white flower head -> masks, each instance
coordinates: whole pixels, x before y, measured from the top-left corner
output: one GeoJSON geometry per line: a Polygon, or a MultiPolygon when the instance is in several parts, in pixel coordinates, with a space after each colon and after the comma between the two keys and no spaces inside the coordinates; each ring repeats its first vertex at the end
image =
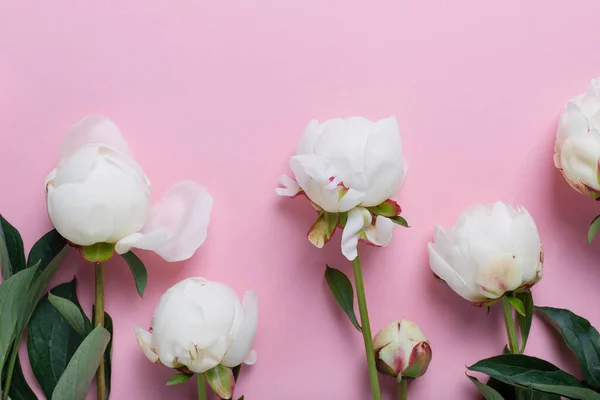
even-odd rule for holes
{"type": "Polygon", "coordinates": [[[357,243],[361,239],[382,247],[389,243],[394,224],[386,218],[399,216],[400,207],[390,199],[399,191],[405,177],[406,167],[402,154],[401,140],[396,119],[392,117],[373,122],[361,117],[354,117],[346,119],[332,119],[319,124],[315,119],[309,123],[301,138],[295,155],[289,160],[294,179],[284,175],[279,179],[282,186],[276,190],[277,194],[293,197],[303,192],[320,213],[320,218],[309,233],[309,239],[320,248],[331,236],[336,226],[343,227],[342,252],[350,261],[357,257],[357,243]],[[387,209],[386,213],[378,213],[377,208],[382,206],[387,209]]]}
{"type": "Polygon", "coordinates": [[[535,222],[529,213],[522,207],[515,208],[499,202],[491,205],[471,207],[460,216],[452,229],[447,231],[436,225],[433,243],[429,243],[429,261],[432,271],[462,297],[474,303],[485,304],[502,297],[505,293],[529,287],[538,282],[542,277],[543,249],[535,222]]]}
{"type": "Polygon", "coordinates": [[[154,251],[168,261],[178,261],[190,258],[206,238],[213,200],[204,188],[191,181],[183,181],[174,185],[155,206],[151,206],[151,187],[149,179],[131,156],[127,144],[116,125],[109,119],[99,116],[90,116],[71,128],[64,139],[60,150],[58,167],[49,174],[46,183],[46,195],[49,216],[59,233],[72,243],[81,246],[89,246],[98,243],[115,243],[115,250],[121,254],[135,248],[154,251]]]}
{"type": "Polygon", "coordinates": [[[561,171],[566,180],[574,189],[595,199],[600,199],[600,176],[599,172],[600,154],[600,79],[593,79],[586,92],[568,101],[559,121],[555,146],[554,164],[561,171]]]}
{"type": "Polygon", "coordinates": [[[222,283],[209,281],[203,278],[188,278],[178,283],[166,291],[161,298],[155,312],[150,332],[136,327],[135,332],[139,344],[147,358],[154,363],[161,363],[170,368],[186,368],[193,373],[203,373],[220,365],[231,368],[243,363],[252,364],[256,361],[256,352],[251,349],[258,322],[258,305],[256,292],[247,291],[241,304],[236,292],[222,283]]]}

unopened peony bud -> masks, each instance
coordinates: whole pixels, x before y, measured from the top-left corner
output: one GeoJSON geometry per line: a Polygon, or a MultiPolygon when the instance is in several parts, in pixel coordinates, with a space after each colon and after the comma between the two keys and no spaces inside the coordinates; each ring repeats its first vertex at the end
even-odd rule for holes
{"type": "Polygon", "coordinates": [[[374,339],[374,347],[376,355],[377,368],[380,373],[392,376],[400,380],[403,378],[417,378],[425,374],[432,358],[432,351],[429,342],[417,325],[412,322],[405,320],[394,321],[378,332],[374,339]]]}

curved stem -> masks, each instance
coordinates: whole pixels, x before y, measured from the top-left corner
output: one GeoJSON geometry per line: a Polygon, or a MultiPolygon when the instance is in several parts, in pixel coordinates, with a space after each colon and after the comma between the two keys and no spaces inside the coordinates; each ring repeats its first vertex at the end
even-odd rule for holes
{"type": "Polygon", "coordinates": [[[402,380],[398,382],[398,400],[407,400],[407,381],[406,379],[402,379],[402,380]]]}
{"type": "MultiPolygon", "coordinates": [[[[95,301],[94,314],[93,318],[95,326],[104,326],[104,268],[102,263],[95,263],[95,301]]],[[[102,357],[97,372],[97,400],[106,400],[106,378],[104,361],[104,357],[102,357]]]]}
{"type": "Polygon", "coordinates": [[[515,354],[519,354],[519,350],[518,341],[516,333],[516,329],[512,311],[512,307],[508,299],[508,297],[504,296],[501,301],[502,303],[502,310],[504,318],[507,333],[509,344],[509,349],[511,353],[515,354]]]}
{"type": "Polygon", "coordinates": [[[375,356],[369,319],[364,288],[362,273],[359,257],[358,255],[353,261],[353,266],[358,305],[366,354],[372,395],[372,400],[381,400],[380,390],[375,360],[375,356]]]}
{"type": "Polygon", "coordinates": [[[206,400],[207,398],[206,382],[203,374],[196,374],[197,380],[197,386],[198,400],[206,400]]]}

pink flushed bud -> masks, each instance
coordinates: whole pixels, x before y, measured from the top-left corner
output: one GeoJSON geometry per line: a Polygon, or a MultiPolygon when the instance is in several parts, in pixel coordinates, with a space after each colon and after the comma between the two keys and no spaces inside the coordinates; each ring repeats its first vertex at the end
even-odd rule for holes
{"type": "Polygon", "coordinates": [[[377,368],[380,373],[394,377],[399,381],[403,378],[416,378],[425,374],[432,358],[432,351],[429,342],[417,325],[412,322],[405,320],[394,321],[378,332],[374,339],[374,347],[376,355],[377,368]]]}

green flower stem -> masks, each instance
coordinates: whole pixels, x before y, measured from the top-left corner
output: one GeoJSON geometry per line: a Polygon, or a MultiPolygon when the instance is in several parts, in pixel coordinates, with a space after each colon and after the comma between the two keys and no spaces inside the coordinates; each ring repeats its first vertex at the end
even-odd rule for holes
{"type": "Polygon", "coordinates": [[[511,353],[516,354],[520,354],[519,347],[516,332],[515,324],[512,311],[512,307],[508,299],[508,297],[504,296],[501,301],[502,303],[502,310],[504,318],[507,333],[509,344],[509,349],[511,353]]]}
{"type": "MultiPolygon", "coordinates": [[[[94,319],[96,326],[104,326],[104,267],[102,263],[95,263],[95,296],[94,319]]],[[[104,362],[104,357],[102,357],[97,372],[97,400],[106,400],[106,378],[104,362]]]]}
{"type": "Polygon", "coordinates": [[[9,400],[9,394],[14,368],[16,361],[18,353],[18,349],[21,339],[21,335],[19,335],[12,351],[11,357],[8,364],[6,379],[5,386],[2,398],[4,400],[9,400]]]}
{"type": "Polygon", "coordinates": [[[407,400],[407,381],[406,379],[402,379],[402,380],[398,382],[398,400],[407,400]]]}
{"type": "Polygon", "coordinates": [[[207,394],[206,383],[205,378],[203,374],[197,374],[199,373],[196,374],[197,380],[197,386],[198,400],[207,400],[207,394]]]}
{"type": "Polygon", "coordinates": [[[381,396],[378,377],[375,360],[375,354],[373,345],[371,329],[369,320],[361,268],[359,257],[358,255],[353,261],[353,266],[357,298],[358,305],[361,322],[368,367],[371,386],[372,400],[381,400],[381,396]]]}

